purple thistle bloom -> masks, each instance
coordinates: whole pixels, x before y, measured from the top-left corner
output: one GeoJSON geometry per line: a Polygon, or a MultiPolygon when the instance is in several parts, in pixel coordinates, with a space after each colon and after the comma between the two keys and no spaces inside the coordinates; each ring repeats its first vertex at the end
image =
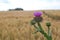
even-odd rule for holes
{"type": "Polygon", "coordinates": [[[41,17],[42,13],[43,12],[34,12],[34,16],[37,17],[41,17]]]}

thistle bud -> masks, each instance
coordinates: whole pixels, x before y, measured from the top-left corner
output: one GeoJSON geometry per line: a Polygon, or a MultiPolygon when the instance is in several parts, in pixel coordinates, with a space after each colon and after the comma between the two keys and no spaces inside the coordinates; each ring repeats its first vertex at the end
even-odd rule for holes
{"type": "Polygon", "coordinates": [[[50,21],[49,23],[48,21],[46,24],[47,27],[50,27],[51,25],[50,21]]]}
{"type": "Polygon", "coordinates": [[[36,22],[33,20],[31,20],[31,25],[34,25],[36,22]]]}

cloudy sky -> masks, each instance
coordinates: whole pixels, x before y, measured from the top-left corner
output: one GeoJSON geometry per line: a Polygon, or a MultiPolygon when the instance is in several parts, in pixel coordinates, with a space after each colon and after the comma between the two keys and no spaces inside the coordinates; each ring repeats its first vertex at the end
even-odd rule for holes
{"type": "Polygon", "coordinates": [[[12,9],[13,7],[13,9],[18,7],[19,8],[23,8],[25,10],[36,10],[49,9],[60,9],[60,0],[0,0],[0,11],[5,10],[12,9]]]}

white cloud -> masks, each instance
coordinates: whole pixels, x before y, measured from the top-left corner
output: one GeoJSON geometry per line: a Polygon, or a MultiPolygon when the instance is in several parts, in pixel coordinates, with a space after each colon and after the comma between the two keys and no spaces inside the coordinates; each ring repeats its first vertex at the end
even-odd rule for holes
{"type": "Polygon", "coordinates": [[[26,10],[33,10],[46,9],[60,9],[60,1],[55,0],[54,2],[54,0],[49,2],[48,0],[47,1],[45,0],[46,1],[38,0],[8,0],[9,3],[3,3],[1,4],[0,2],[0,7],[1,9],[5,9],[5,10],[9,8],[14,8],[18,7],[22,8],[26,10]]]}

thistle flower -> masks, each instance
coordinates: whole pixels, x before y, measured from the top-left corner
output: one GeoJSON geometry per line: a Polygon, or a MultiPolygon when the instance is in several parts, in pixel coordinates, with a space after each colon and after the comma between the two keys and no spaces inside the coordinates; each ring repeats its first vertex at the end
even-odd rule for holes
{"type": "Polygon", "coordinates": [[[43,12],[34,12],[34,17],[35,15],[34,19],[36,22],[40,22],[44,19],[41,17],[42,13],[43,12]]]}
{"type": "Polygon", "coordinates": [[[43,12],[34,12],[34,16],[37,17],[41,17],[42,13],[43,12]]]}

